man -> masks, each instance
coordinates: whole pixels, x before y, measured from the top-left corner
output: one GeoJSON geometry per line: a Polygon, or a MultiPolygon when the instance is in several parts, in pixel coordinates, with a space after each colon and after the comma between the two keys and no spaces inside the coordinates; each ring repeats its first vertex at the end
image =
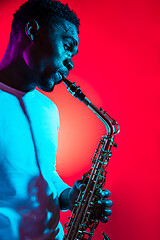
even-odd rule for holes
{"type": "MultiPolygon", "coordinates": [[[[76,181],[72,188],[71,188],[60,179],[55,169],[55,160],[57,145],[57,135],[59,123],[58,111],[55,105],[46,97],[35,89],[37,87],[45,91],[49,92],[53,91],[54,86],[62,82],[62,77],[67,77],[69,72],[73,67],[72,57],[78,53],[78,46],[79,20],[73,12],[69,9],[68,5],[64,5],[58,1],[36,0],[30,0],[22,5],[13,18],[10,40],[6,52],[0,64],[0,154],[0,167],[1,171],[0,178],[0,240],[32,240],[63,239],[63,230],[59,220],[60,210],[72,209],[76,198],[79,192],[84,186],[81,181],[76,181]]],[[[111,193],[107,190],[102,192],[102,198],[97,209],[101,216],[100,220],[107,223],[111,210],[107,208],[111,206],[113,201],[106,199],[111,193]]]]}

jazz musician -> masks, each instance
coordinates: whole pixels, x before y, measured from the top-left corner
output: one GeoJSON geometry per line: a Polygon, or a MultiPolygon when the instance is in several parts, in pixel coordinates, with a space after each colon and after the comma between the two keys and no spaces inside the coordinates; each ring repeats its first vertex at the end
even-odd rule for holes
{"type": "MultiPolygon", "coordinates": [[[[57,145],[57,136],[59,124],[58,110],[54,103],[45,96],[35,89],[37,87],[46,92],[53,92],[54,86],[62,82],[62,77],[66,78],[73,67],[73,63],[72,58],[78,53],[78,44],[79,20],[74,12],[69,9],[68,5],[64,5],[60,1],[44,0],[27,0],[14,15],[8,47],[0,64],[0,240],[40,240],[57,239],[62,240],[64,235],[62,226],[59,221],[60,217],[60,210],[72,210],[73,204],[80,190],[86,186],[79,180],[75,182],[72,188],[63,182],[58,175],[55,168],[55,160],[57,145]]],[[[107,222],[112,211],[108,208],[112,206],[112,201],[107,199],[110,195],[109,190],[102,190],[101,199],[96,207],[101,222],[107,222]]]]}

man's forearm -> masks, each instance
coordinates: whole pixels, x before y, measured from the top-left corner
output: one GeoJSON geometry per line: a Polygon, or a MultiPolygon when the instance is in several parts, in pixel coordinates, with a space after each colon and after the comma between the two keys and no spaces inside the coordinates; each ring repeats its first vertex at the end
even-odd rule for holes
{"type": "Polygon", "coordinates": [[[72,211],[73,208],[76,200],[80,192],[80,190],[84,189],[85,185],[86,184],[82,183],[82,180],[76,180],[72,188],[68,188],[64,190],[61,194],[59,198],[60,208],[62,210],[68,210],[68,209],[72,211]]]}
{"type": "Polygon", "coordinates": [[[68,188],[64,190],[61,194],[59,198],[60,208],[62,210],[71,210],[71,205],[70,196],[70,192],[71,188],[68,188]]]}

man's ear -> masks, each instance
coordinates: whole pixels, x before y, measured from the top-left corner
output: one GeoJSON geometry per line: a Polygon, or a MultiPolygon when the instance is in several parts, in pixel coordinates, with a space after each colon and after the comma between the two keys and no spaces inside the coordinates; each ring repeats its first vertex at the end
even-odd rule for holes
{"type": "Polygon", "coordinates": [[[31,20],[29,20],[26,25],[25,27],[25,31],[26,35],[30,38],[30,40],[34,41],[37,33],[39,29],[39,25],[37,21],[33,19],[31,20]]]}

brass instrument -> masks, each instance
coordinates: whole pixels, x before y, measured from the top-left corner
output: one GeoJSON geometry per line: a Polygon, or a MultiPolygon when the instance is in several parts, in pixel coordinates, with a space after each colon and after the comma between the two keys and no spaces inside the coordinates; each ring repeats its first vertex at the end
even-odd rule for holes
{"type": "MultiPolygon", "coordinates": [[[[117,145],[114,141],[114,136],[119,133],[120,129],[118,123],[112,118],[101,108],[99,109],[91,103],[81,91],[80,87],[78,87],[67,79],[63,79],[68,91],[75,97],[81,101],[93,111],[106,127],[106,135],[102,137],[99,142],[92,160],[92,167],[88,172],[83,175],[82,180],[86,185],[85,189],[80,192],[72,211],[71,217],[69,217],[69,222],[64,225],[67,230],[67,234],[64,236],[64,240],[83,240],[87,239],[90,240],[93,236],[95,230],[99,223],[99,220],[97,220],[95,210],[95,206],[100,198],[100,193],[105,184],[106,176],[106,170],[110,158],[112,153],[111,150],[112,147],[117,147],[117,145]]],[[[109,240],[109,237],[103,232],[103,240],[109,240]]]]}

